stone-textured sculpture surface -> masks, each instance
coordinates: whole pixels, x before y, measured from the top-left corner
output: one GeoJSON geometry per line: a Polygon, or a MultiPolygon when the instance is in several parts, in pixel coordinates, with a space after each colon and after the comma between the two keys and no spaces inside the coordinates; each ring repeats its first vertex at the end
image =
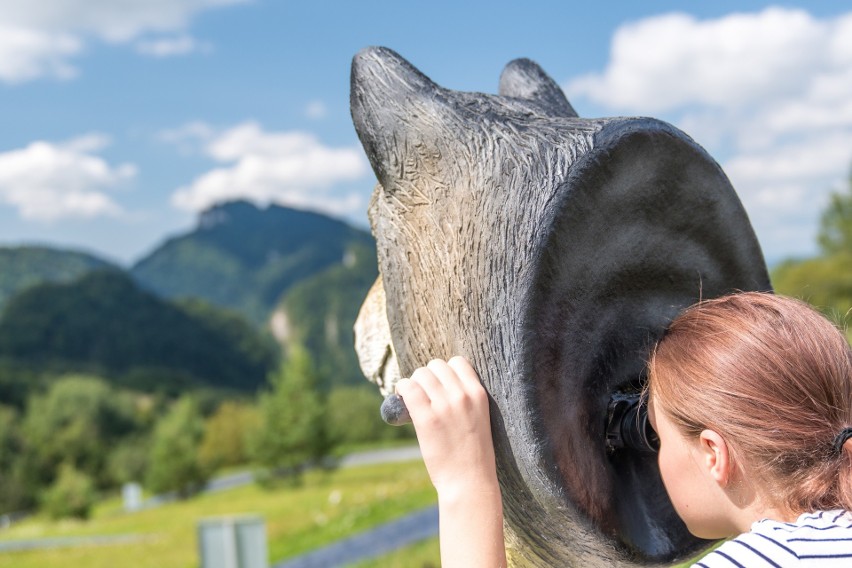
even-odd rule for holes
{"type": "Polygon", "coordinates": [[[640,390],[648,350],[678,311],[702,297],[713,297],[735,290],[771,289],[762,254],[742,206],[721,168],[685,134],[664,122],[648,118],[580,119],[557,85],[531,60],[511,61],[500,79],[499,96],[442,89],[388,48],[367,48],[353,59],[351,102],[354,124],[378,179],[369,213],[378,248],[381,277],[374,291],[387,299],[367,301],[356,328],[360,352],[365,373],[390,394],[395,380],[434,358],[463,354],[473,363],[492,399],[492,423],[505,511],[509,563],[518,566],[633,566],[668,563],[691,556],[707,544],[691,536],[672,509],[659,478],[655,456],[628,451],[608,452],[604,441],[607,406],[613,394],[640,390]]]}

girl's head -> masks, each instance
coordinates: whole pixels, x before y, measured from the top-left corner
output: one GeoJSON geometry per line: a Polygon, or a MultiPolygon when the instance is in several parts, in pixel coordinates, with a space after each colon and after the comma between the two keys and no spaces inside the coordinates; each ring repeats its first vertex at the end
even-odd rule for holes
{"type": "Polygon", "coordinates": [[[695,304],[677,317],[658,344],[649,363],[649,395],[651,401],[686,439],[696,438],[707,429],[718,433],[726,441],[734,465],[766,490],[763,496],[773,507],[795,513],[822,509],[843,508],[852,510],[852,438],[837,448],[835,443],[840,432],[852,425],[852,351],[843,334],[819,313],[798,300],[765,293],[741,293],[695,304]]]}

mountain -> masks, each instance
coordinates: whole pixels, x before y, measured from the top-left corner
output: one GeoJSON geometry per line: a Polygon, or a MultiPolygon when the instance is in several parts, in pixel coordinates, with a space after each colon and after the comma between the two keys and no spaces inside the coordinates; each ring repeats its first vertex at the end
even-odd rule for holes
{"type": "Polygon", "coordinates": [[[132,268],[131,275],[144,287],[165,298],[195,297],[240,313],[256,324],[264,324],[281,296],[296,283],[342,263],[353,248],[364,247],[375,248],[374,241],[368,233],[321,214],[274,205],[261,209],[246,201],[235,201],[214,206],[201,215],[197,227],[187,234],[171,238],[132,268]]]}
{"type": "Polygon", "coordinates": [[[35,246],[23,246],[19,247],[0,247],[0,312],[12,296],[28,287],[45,282],[63,283],[73,281],[86,273],[96,269],[117,268],[113,264],[86,253],[35,246]]]}
{"type": "Polygon", "coordinates": [[[343,263],[332,266],[317,274],[295,284],[286,292],[272,316],[271,325],[273,333],[285,347],[290,341],[296,341],[306,346],[314,358],[320,378],[320,386],[325,389],[342,384],[364,384],[364,378],[360,370],[354,348],[353,326],[362,302],[378,274],[375,247],[366,245],[353,245],[343,263]]]}
{"type": "Polygon", "coordinates": [[[158,387],[163,378],[193,384],[232,389],[252,390],[264,382],[266,375],[277,361],[275,346],[264,342],[254,328],[241,318],[195,302],[183,307],[161,299],[139,288],[125,273],[115,270],[103,270],[90,273],[71,283],[45,283],[31,287],[12,298],[8,303],[0,321],[0,358],[38,369],[69,371],[93,371],[113,377],[122,377],[134,387],[158,387]]]}
{"type": "Polygon", "coordinates": [[[272,331],[285,350],[294,341],[307,346],[320,372],[323,388],[362,381],[353,346],[353,324],[364,297],[378,274],[375,243],[368,233],[321,214],[272,205],[264,210],[246,202],[232,202],[212,207],[200,216],[196,229],[169,239],[127,272],[87,254],[41,248],[0,249],[0,283],[4,284],[6,308],[0,316],[0,394],[5,389],[24,401],[28,384],[59,370],[90,370],[107,374],[112,380],[147,390],[170,385],[173,391],[198,383],[237,388],[253,388],[262,382],[277,349],[260,331],[273,320],[272,331]]]}

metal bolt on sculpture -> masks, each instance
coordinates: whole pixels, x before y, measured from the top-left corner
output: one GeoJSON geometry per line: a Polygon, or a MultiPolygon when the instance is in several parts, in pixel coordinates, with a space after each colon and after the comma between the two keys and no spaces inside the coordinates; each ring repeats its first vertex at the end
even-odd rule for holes
{"type": "MultiPolygon", "coordinates": [[[[354,56],[351,81],[351,110],[356,130],[378,180],[369,209],[381,276],[366,299],[356,326],[356,347],[364,374],[387,396],[393,393],[395,382],[432,358],[464,354],[478,371],[492,400],[492,427],[504,504],[507,551],[511,565],[596,567],[666,565],[691,557],[708,544],[690,535],[673,510],[660,480],[650,430],[633,428],[643,409],[636,404],[649,349],[680,310],[698,300],[738,290],[770,290],[763,256],[742,205],[720,167],[687,135],[670,125],[651,118],[579,118],[555,82],[526,58],[510,62],[501,75],[498,95],[454,91],[440,87],[391,50],[375,46],[354,56]]],[[[405,406],[385,407],[387,420],[402,420],[405,406]]]]}

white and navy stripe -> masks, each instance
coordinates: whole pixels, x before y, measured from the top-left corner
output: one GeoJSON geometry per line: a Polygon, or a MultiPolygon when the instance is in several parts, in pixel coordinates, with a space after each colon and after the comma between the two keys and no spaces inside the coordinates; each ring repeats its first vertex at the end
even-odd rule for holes
{"type": "Polygon", "coordinates": [[[803,514],[793,523],[784,523],[768,520],[759,521],[753,524],[751,531],[725,543],[692,566],[700,568],[788,568],[792,567],[813,568],[852,568],[852,513],[838,510],[803,514]]]}

